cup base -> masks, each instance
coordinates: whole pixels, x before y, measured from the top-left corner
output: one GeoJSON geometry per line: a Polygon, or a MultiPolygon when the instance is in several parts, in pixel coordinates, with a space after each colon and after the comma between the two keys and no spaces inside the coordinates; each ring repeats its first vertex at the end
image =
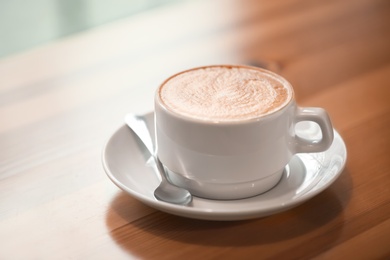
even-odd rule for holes
{"type": "Polygon", "coordinates": [[[235,183],[221,183],[201,182],[191,179],[185,177],[178,173],[176,173],[167,169],[167,176],[170,182],[175,185],[189,190],[192,195],[203,198],[217,200],[231,200],[242,199],[250,197],[256,196],[269,190],[273,188],[280,180],[284,171],[284,167],[283,169],[263,178],[247,182],[235,183]]]}

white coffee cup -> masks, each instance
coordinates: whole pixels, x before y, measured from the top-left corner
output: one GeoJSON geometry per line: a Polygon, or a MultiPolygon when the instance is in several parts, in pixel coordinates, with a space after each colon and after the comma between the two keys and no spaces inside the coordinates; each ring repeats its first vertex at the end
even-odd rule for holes
{"type": "Polygon", "coordinates": [[[166,168],[169,180],[175,185],[186,188],[195,196],[211,199],[239,199],[253,196],[263,193],[275,186],[280,179],[286,166],[295,153],[305,153],[320,152],[329,148],[333,140],[333,127],[325,109],[309,107],[303,108],[297,106],[295,101],[292,87],[284,78],[272,72],[258,68],[244,66],[226,65],[218,65],[191,69],[177,74],[167,79],[158,89],[155,96],[155,124],[158,156],[166,168]],[[171,107],[162,99],[161,90],[169,82],[176,79],[178,75],[187,76],[184,74],[193,72],[204,73],[218,69],[233,69],[239,71],[252,70],[281,83],[286,89],[287,96],[284,103],[272,110],[256,116],[242,119],[238,118],[223,120],[217,120],[183,113],[171,107]],[[295,135],[295,125],[302,121],[312,121],[318,124],[322,133],[322,140],[307,140],[295,135]]]}

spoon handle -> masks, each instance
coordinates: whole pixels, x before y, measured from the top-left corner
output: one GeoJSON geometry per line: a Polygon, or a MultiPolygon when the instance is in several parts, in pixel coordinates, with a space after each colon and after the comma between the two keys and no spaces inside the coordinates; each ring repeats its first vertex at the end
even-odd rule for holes
{"type": "Polygon", "coordinates": [[[133,130],[143,143],[152,156],[154,156],[155,155],[153,142],[150,135],[149,130],[146,124],[146,120],[143,116],[139,115],[127,114],[125,117],[125,123],[133,130]]]}
{"type": "Polygon", "coordinates": [[[155,151],[154,152],[154,147],[149,130],[146,124],[146,119],[145,117],[141,115],[127,114],[125,117],[125,122],[133,131],[139,138],[143,143],[152,156],[155,161],[159,174],[162,179],[162,181],[168,181],[166,176],[165,175],[165,170],[155,151]]]}

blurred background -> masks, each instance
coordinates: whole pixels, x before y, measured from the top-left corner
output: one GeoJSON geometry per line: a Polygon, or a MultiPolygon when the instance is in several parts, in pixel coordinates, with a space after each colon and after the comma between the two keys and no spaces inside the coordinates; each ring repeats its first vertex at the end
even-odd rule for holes
{"type": "Polygon", "coordinates": [[[0,58],[34,47],[47,42],[97,26],[150,9],[168,5],[179,0],[71,0],[0,0],[0,58]]]}

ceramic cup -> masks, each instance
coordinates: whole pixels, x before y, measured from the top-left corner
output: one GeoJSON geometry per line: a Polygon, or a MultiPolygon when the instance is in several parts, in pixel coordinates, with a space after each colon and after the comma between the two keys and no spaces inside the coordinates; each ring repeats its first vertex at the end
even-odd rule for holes
{"type": "Polygon", "coordinates": [[[327,112],[323,108],[305,107],[298,107],[295,101],[292,86],[282,77],[274,73],[258,68],[239,66],[228,66],[259,70],[263,73],[267,73],[283,83],[291,91],[286,103],[275,111],[250,119],[223,122],[193,118],[176,112],[166,106],[160,97],[160,89],[166,82],[174,77],[187,71],[176,74],[165,81],[158,89],[155,96],[155,123],[157,146],[157,153],[161,161],[166,168],[168,180],[175,185],[186,188],[195,196],[211,199],[238,199],[250,197],[263,193],[275,186],[280,179],[286,166],[295,153],[308,153],[324,151],[329,148],[333,140],[333,128],[327,112]],[[319,140],[307,140],[298,136],[295,132],[295,124],[302,121],[311,121],[319,124],[323,137],[319,140]]]}

